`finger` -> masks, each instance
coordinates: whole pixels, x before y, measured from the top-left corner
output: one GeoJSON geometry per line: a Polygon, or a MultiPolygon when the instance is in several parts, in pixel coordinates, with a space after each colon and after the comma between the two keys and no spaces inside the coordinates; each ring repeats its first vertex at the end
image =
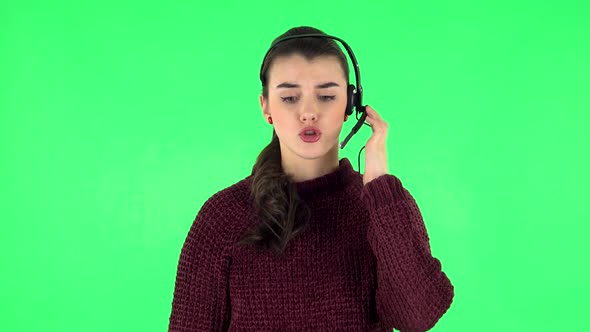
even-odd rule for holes
{"type": "Polygon", "coordinates": [[[369,106],[366,107],[367,112],[367,116],[368,122],[372,124],[374,123],[378,123],[383,122],[382,118],[378,115],[374,109],[369,106]]]}
{"type": "Polygon", "coordinates": [[[373,118],[380,119],[381,117],[379,115],[371,106],[367,105],[366,107],[367,113],[367,115],[372,117],[373,118]]]}
{"type": "Polygon", "coordinates": [[[386,136],[388,129],[388,124],[384,122],[381,118],[374,118],[376,117],[369,118],[369,116],[367,116],[366,120],[370,125],[374,133],[379,134],[385,134],[386,136]]]}

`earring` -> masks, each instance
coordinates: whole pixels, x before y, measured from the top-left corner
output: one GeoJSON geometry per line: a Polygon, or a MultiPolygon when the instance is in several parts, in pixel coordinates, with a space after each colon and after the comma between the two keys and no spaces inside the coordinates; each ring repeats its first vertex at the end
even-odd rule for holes
{"type": "Polygon", "coordinates": [[[267,120],[269,124],[273,124],[272,117],[269,116],[267,119],[267,120]]]}
{"type": "Polygon", "coordinates": [[[345,121],[347,121],[348,117],[348,115],[345,115],[344,120],[345,121]]]}

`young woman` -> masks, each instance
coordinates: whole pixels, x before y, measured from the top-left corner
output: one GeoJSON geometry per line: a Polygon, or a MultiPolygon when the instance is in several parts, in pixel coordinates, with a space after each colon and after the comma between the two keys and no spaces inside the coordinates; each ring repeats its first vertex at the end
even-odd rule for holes
{"type": "MultiPolygon", "coordinates": [[[[263,116],[273,128],[272,141],[260,154],[249,176],[210,197],[201,208],[189,231],[180,255],[168,331],[390,331],[394,328],[403,331],[425,331],[433,327],[451,305],[455,288],[442,270],[440,261],[432,256],[427,232],[416,202],[397,177],[388,173],[386,153],[387,124],[372,107],[366,106],[367,120],[373,132],[366,144],[364,175],[354,171],[349,160],[338,156],[339,137],[346,115],[349,70],[346,56],[332,39],[306,37],[283,41],[271,48],[262,66],[262,91],[260,102],[263,116]]],[[[274,41],[287,36],[324,32],[310,27],[297,27],[289,30],[274,41]]]]}

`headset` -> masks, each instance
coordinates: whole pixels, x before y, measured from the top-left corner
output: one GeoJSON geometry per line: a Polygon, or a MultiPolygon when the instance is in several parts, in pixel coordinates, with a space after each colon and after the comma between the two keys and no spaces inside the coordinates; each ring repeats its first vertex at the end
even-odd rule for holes
{"type": "MultiPolygon", "coordinates": [[[[349,84],[347,88],[347,104],[345,112],[346,115],[351,115],[354,107],[356,112],[355,116],[358,121],[354,126],[351,131],[340,145],[342,150],[350,139],[360,128],[364,124],[370,127],[372,126],[364,121],[367,115],[366,110],[366,105],[362,106],[362,95],[363,91],[361,82],[359,66],[356,60],[356,58],[350,46],[343,40],[335,36],[323,34],[300,34],[291,36],[284,37],[273,42],[266,53],[262,62],[260,73],[260,79],[263,83],[263,75],[262,70],[267,57],[271,50],[278,44],[284,41],[296,38],[306,38],[310,37],[317,38],[325,38],[335,40],[341,43],[347,52],[352,62],[355,75],[356,88],[354,84],[349,84]]],[[[359,152],[358,159],[358,172],[360,172],[360,155],[365,146],[363,146],[359,152]]]]}

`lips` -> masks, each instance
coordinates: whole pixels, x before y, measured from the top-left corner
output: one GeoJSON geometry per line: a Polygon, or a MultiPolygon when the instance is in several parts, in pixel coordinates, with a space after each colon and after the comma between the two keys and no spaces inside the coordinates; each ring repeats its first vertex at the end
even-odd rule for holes
{"type": "Polygon", "coordinates": [[[299,135],[302,140],[307,143],[313,143],[318,141],[321,135],[321,132],[317,127],[309,126],[300,131],[299,135]]]}
{"type": "Polygon", "coordinates": [[[299,134],[300,136],[305,135],[306,132],[309,131],[314,131],[314,134],[317,135],[321,135],[321,131],[317,127],[313,126],[309,126],[302,129],[299,134]]]}

